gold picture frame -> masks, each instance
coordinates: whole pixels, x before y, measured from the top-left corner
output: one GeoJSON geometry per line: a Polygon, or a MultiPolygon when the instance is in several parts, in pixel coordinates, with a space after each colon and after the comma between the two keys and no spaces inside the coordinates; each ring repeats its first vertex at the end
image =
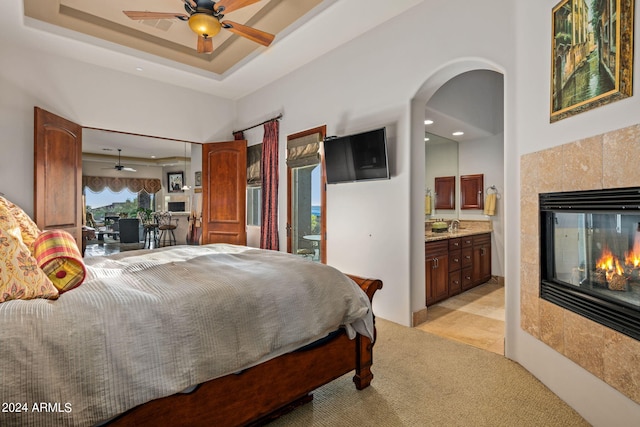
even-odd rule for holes
{"type": "Polygon", "coordinates": [[[562,0],[553,8],[552,17],[551,100],[551,110],[550,121],[553,122],[632,96],[634,0],[562,0]]]}

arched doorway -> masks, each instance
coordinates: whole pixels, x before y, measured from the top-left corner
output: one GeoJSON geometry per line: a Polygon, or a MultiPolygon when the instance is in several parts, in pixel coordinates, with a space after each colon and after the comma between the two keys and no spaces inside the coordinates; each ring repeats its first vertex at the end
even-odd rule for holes
{"type": "MultiPolygon", "coordinates": [[[[463,59],[445,65],[428,78],[417,92],[411,103],[411,214],[411,303],[414,327],[426,321],[428,310],[425,303],[425,249],[424,230],[425,226],[424,199],[426,187],[425,177],[427,176],[425,165],[425,110],[428,103],[438,91],[464,74],[471,74],[475,71],[489,71],[499,76],[501,81],[502,96],[501,103],[504,108],[504,71],[498,66],[488,61],[477,59],[463,59]]],[[[496,221],[495,217],[491,217],[495,226],[492,233],[494,256],[498,265],[492,268],[492,274],[501,276],[504,285],[504,227],[503,214],[496,221]]],[[[500,150],[502,155],[504,148],[504,127],[501,122],[500,150]]],[[[486,186],[495,185],[499,188],[504,188],[503,182],[491,182],[485,182],[486,186]]],[[[501,158],[498,167],[504,172],[504,162],[501,158]]],[[[504,116],[504,109],[499,113],[501,120],[504,116]]],[[[488,103],[481,108],[491,108],[488,103]]],[[[482,166],[470,166],[481,169],[482,166]]],[[[459,194],[455,195],[459,203],[459,194]]],[[[482,174],[482,169],[475,171],[482,174]]],[[[500,173],[500,181],[504,174],[500,173]]],[[[456,215],[461,214],[458,210],[456,215]]],[[[481,210],[476,213],[482,214],[481,210]]],[[[464,215],[469,216],[466,211],[464,215]]]]}

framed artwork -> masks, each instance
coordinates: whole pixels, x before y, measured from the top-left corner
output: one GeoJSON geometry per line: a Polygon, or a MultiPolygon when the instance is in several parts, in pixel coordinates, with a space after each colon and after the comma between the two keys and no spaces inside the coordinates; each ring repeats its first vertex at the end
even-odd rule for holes
{"type": "Polygon", "coordinates": [[[200,171],[196,171],[195,174],[195,186],[200,187],[202,184],[202,172],[200,171]]]}
{"type": "Polygon", "coordinates": [[[634,0],[563,0],[553,8],[552,17],[551,104],[550,122],[554,122],[610,103],[632,95],[633,51],[634,0]]]}
{"type": "Polygon", "coordinates": [[[168,190],[169,193],[182,192],[183,183],[184,181],[183,172],[167,172],[168,190]]]}

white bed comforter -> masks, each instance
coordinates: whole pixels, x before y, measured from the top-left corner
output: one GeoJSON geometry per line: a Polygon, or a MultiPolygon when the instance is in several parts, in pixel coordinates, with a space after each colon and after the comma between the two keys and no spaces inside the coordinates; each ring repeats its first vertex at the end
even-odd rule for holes
{"type": "Polygon", "coordinates": [[[55,300],[8,301],[0,305],[0,426],[40,426],[93,425],[147,401],[176,393],[190,386],[246,368],[322,338],[342,325],[352,337],[357,331],[372,338],[373,322],[369,300],[358,285],[335,269],[280,252],[266,251],[231,245],[179,246],[86,259],[88,274],[85,283],[55,300]]]}

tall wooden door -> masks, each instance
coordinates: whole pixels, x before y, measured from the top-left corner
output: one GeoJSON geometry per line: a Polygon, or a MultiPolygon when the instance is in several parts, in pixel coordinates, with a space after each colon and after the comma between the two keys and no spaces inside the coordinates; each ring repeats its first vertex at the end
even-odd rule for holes
{"type": "Polygon", "coordinates": [[[242,245],[246,245],[246,176],[247,158],[246,140],[203,144],[202,153],[202,171],[203,205],[202,213],[203,225],[202,240],[203,244],[212,243],[228,243],[242,245]]]}
{"type": "Polygon", "coordinates": [[[62,229],[71,233],[76,239],[77,243],[81,248],[82,230],[82,126],[55,115],[45,110],[35,107],[34,116],[34,202],[35,222],[41,230],[48,229],[62,229]]]}

